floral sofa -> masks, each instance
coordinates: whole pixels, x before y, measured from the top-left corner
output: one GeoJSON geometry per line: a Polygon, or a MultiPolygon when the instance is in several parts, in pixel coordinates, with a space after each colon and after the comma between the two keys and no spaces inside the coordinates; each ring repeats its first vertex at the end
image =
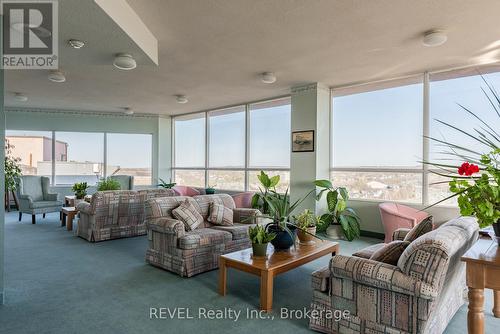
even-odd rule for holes
{"type": "Polygon", "coordinates": [[[77,235],[89,241],[94,242],[120,238],[137,236],[146,234],[145,215],[145,205],[146,201],[153,198],[173,196],[176,194],[170,189],[149,189],[140,191],[127,190],[105,191],[96,192],[91,198],[90,203],[82,202],[77,205],[79,213],[79,219],[77,231],[77,235]]]}
{"type": "Polygon", "coordinates": [[[149,245],[146,255],[146,262],[156,266],[178,274],[184,277],[189,277],[200,273],[218,268],[220,255],[247,248],[251,246],[248,236],[248,228],[256,220],[255,215],[259,214],[258,209],[236,208],[233,200],[229,194],[216,194],[214,195],[200,195],[192,197],[182,196],[150,199],[146,204],[146,221],[149,245]],[[191,231],[187,232],[184,223],[174,218],[171,211],[187,200],[191,202],[204,219],[203,224],[191,231]],[[206,220],[209,214],[209,207],[211,202],[221,204],[228,208],[233,210],[233,226],[223,226],[213,225],[206,220]]]}
{"type": "MultiPolygon", "coordinates": [[[[462,217],[447,222],[436,229],[420,236],[405,248],[396,265],[392,265],[360,257],[336,255],[332,259],[329,266],[313,273],[313,299],[311,307],[321,315],[310,319],[310,328],[325,333],[424,333],[437,334],[442,333],[457,310],[464,303],[465,279],[465,265],[460,259],[478,238],[478,225],[474,218],[462,217]],[[339,313],[348,310],[351,315],[335,322],[335,318],[323,315],[334,312],[339,313]]],[[[401,228],[394,233],[395,239],[402,239],[409,230],[401,228]]]]}

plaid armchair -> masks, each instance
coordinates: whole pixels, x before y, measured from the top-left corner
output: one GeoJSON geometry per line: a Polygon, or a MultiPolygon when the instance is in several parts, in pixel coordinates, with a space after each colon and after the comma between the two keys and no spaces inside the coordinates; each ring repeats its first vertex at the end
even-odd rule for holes
{"type": "MultiPolygon", "coordinates": [[[[338,321],[330,317],[320,316],[311,318],[309,328],[326,333],[442,333],[457,310],[464,303],[465,279],[465,267],[460,258],[478,238],[478,225],[473,218],[459,218],[442,225],[437,229],[423,235],[414,241],[405,249],[396,266],[359,257],[337,255],[332,258],[329,268],[325,268],[313,273],[313,294],[312,309],[321,312],[349,311],[349,316],[338,321]]],[[[394,235],[400,238],[403,232],[399,232],[394,235]]]]}
{"type": "Polygon", "coordinates": [[[151,199],[146,204],[146,221],[149,243],[149,247],[146,253],[146,262],[158,267],[171,271],[185,277],[190,277],[199,273],[219,268],[219,255],[251,247],[248,235],[248,228],[254,221],[253,217],[261,213],[257,209],[236,208],[233,199],[228,194],[216,194],[214,195],[200,195],[192,197],[180,196],[151,199]],[[172,216],[172,210],[176,208],[186,200],[191,202],[204,219],[204,223],[194,230],[187,232],[183,223],[172,216]],[[233,210],[233,226],[221,226],[213,225],[206,220],[209,214],[209,207],[212,202],[223,205],[233,210]]]}
{"type": "Polygon", "coordinates": [[[63,205],[62,201],[58,201],[58,194],[54,193],[49,193],[49,189],[50,181],[48,177],[40,176],[22,176],[19,181],[18,191],[17,195],[19,200],[19,221],[21,221],[23,213],[32,214],[32,224],[36,224],[36,214],[43,214],[44,218],[46,213],[55,212],[60,212],[63,205]]]}
{"type": "Polygon", "coordinates": [[[137,236],[146,234],[144,207],[146,201],[153,198],[173,196],[174,192],[170,189],[150,189],[146,190],[134,191],[128,190],[106,191],[96,192],[92,197],[90,203],[82,202],[77,205],[79,212],[79,219],[77,231],[77,235],[89,241],[94,242],[119,238],[137,236]]]}

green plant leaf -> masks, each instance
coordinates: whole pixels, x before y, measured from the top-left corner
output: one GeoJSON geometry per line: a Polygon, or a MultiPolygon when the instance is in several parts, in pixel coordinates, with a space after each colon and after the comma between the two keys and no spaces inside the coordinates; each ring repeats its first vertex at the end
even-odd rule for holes
{"type": "Polygon", "coordinates": [[[317,187],[324,188],[333,188],[333,186],[330,180],[318,180],[314,181],[314,183],[317,187]]]}

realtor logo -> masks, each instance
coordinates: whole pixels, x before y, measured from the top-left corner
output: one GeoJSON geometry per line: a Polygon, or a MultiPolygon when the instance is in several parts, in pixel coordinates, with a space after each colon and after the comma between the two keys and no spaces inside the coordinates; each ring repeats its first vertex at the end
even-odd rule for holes
{"type": "Polygon", "coordinates": [[[3,42],[2,68],[7,69],[58,69],[58,31],[57,0],[26,1],[4,0],[0,2],[3,15],[3,30],[2,34],[3,42]]]}

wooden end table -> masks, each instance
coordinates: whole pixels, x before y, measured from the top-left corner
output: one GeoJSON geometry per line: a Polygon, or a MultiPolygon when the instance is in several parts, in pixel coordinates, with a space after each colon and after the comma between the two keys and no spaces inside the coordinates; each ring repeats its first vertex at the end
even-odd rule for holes
{"type": "Polygon", "coordinates": [[[268,247],[268,255],[265,257],[253,257],[251,248],[223,255],[219,257],[219,293],[224,296],[226,292],[227,268],[234,268],[260,277],[260,309],[268,312],[272,311],[273,288],[273,280],[275,276],[295,268],[329,254],[336,255],[339,250],[339,244],[336,242],[318,240],[314,244],[308,245],[297,245],[295,251],[292,247],[289,251],[275,251],[271,244],[268,247]]]}
{"type": "Polygon", "coordinates": [[[63,207],[61,210],[62,219],[61,220],[61,226],[66,226],[68,231],[72,231],[73,227],[73,220],[76,215],[79,211],[74,207],[63,207]]]}
{"type": "Polygon", "coordinates": [[[468,334],[484,334],[484,315],[483,311],[484,297],[484,288],[493,289],[494,299],[493,315],[497,318],[500,318],[500,248],[497,243],[489,239],[480,239],[462,256],[461,260],[466,262],[466,278],[468,289],[468,295],[469,301],[467,319],[468,334]]]}
{"type": "MultiPolygon", "coordinates": [[[[64,202],[66,207],[75,207],[76,205],[76,196],[72,195],[66,195],[64,198],[64,202]]],[[[90,201],[92,197],[91,195],[87,195],[84,197],[84,201],[89,202],[91,202],[90,201]]]]}

